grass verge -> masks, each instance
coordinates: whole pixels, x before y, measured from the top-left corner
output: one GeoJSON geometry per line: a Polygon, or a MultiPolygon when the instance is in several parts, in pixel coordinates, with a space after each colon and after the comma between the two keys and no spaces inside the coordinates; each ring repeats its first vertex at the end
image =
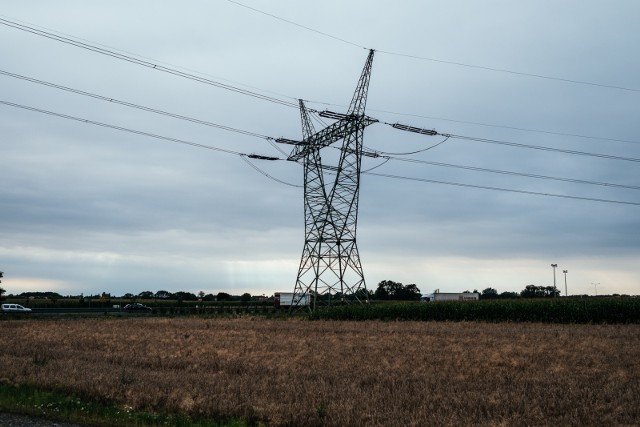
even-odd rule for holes
{"type": "Polygon", "coordinates": [[[94,426],[103,426],[126,427],[132,426],[141,427],[163,426],[190,427],[243,427],[248,425],[244,421],[233,419],[216,420],[200,419],[180,414],[161,414],[134,410],[126,406],[121,407],[93,402],[74,396],[59,392],[42,390],[29,385],[14,386],[7,384],[0,384],[0,411],[33,416],[50,420],[54,420],[94,426]]]}

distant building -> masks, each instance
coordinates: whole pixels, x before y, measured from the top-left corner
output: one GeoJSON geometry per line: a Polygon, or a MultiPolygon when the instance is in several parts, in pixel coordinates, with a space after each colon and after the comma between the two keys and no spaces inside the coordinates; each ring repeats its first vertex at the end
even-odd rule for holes
{"type": "Polygon", "coordinates": [[[420,300],[423,302],[454,301],[478,301],[480,294],[467,292],[461,293],[446,293],[435,291],[434,293],[423,295],[420,300]]]}

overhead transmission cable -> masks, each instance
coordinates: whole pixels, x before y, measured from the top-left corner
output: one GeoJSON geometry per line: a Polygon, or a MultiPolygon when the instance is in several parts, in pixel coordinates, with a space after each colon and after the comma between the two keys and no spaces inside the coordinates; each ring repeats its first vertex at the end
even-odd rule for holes
{"type": "MultiPolygon", "coordinates": [[[[484,66],[434,58],[385,50],[375,49],[379,53],[390,55],[451,65],[494,72],[504,73],[521,76],[562,82],[581,85],[585,85],[611,89],[635,92],[640,92],[640,89],[626,87],[585,81],[573,79],[551,76],[534,73],[523,72],[494,67],[484,66]]],[[[234,0],[226,0],[231,3],[275,19],[344,43],[363,49],[371,49],[361,44],[306,26],[264,11],[244,4],[234,0]]]]}
{"type": "Polygon", "coordinates": [[[113,98],[100,95],[48,82],[17,74],[6,71],[0,69],[0,74],[53,88],[105,101],[116,104],[174,118],[191,122],[216,128],[241,134],[268,140],[273,138],[253,132],[222,125],[207,121],[169,112],[124,101],[113,98]]]}
{"type": "Polygon", "coordinates": [[[330,34],[301,24],[295,22],[261,10],[241,3],[233,0],[228,0],[229,2],[253,11],[270,17],[283,22],[290,24],[321,35],[341,42],[347,44],[364,49],[368,50],[366,47],[350,41],[330,34]]]}
{"type": "Polygon", "coordinates": [[[439,134],[445,136],[455,139],[501,145],[546,151],[558,152],[568,154],[594,157],[615,160],[634,162],[640,162],[640,158],[624,157],[598,153],[594,153],[575,150],[571,150],[535,145],[530,145],[506,141],[482,138],[449,134],[439,134]]]}
{"type": "MultiPolygon", "coordinates": [[[[248,158],[271,161],[284,160],[276,157],[264,156],[253,154],[249,154],[179,139],[109,124],[59,113],[37,108],[0,100],[0,104],[66,119],[112,129],[157,139],[225,153],[240,156],[244,161],[249,163],[256,170],[267,177],[281,183],[291,186],[296,186],[296,185],[284,182],[266,173],[247,161],[248,158]]],[[[575,196],[554,194],[502,188],[450,182],[416,178],[371,172],[373,168],[368,171],[362,171],[368,175],[438,184],[452,185],[462,187],[475,188],[542,196],[559,197],[563,198],[599,202],[640,206],[639,202],[633,202],[575,196]]]]}
{"type": "MultiPolygon", "coordinates": [[[[257,133],[214,123],[207,121],[165,111],[128,102],[105,96],[72,88],[6,71],[0,69],[0,74],[18,79],[101,100],[149,112],[225,130],[268,140],[273,140],[274,138],[257,133]]],[[[610,159],[631,161],[638,162],[640,159],[607,155],[606,154],[592,153],[548,147],[528,145],[513,142],[441,133],[434,130],[424,129],[397,123],[393,123],[381,122],[400,130],[431,136],[436,135],[445,136],[444,140],[432,146],[412,152],[402,153],[380,152],[381,154],[398,155],[407,155],[416,154],[436,147],[451,138],[512,146],[522,148],[528,148],[549,151],[563,152],[564,153],[598,157],[610,159]]],[[[320,123],[326,125],[313,111],[312,117],[320,121],[320,123]]],[[[277,148],[282,154],[286,154],[278,148],[277,148]]]]}
{"type": "Polygon", "coordinates": [[[250,166],[261,174],[270,179],[282,184],[294,187],[301,187],[298,185],[288,183],[272,176],[262,170],[249,161],[250,158],[271,161],[284,160],[279,158],[275,157],[244,153],[207,145],[197,143],[176,138],[169,137],[124,127],[91,120],[68,115],[37,108],[0,100],[0,104],[62,118],[112,129],[162,140],[191,146],[229,154],[237,155],[250,166]]]}
{"type": "MultiPolygon", "coordinates": [[[[411,177],[374,172],[371,171],[386,163],[386,161],[381,164],[368,170],[364,170],[360,173],[374,176],[402,180],[421,182],[425,183],[446,185],[469,188],[524,194],[528,195],[552,197],[588,201],[595,202],[619,204],[636,206],[640,206],[640,202],[621,201],[617,200],[585,197],[568,195],[553,193],[549,193],[512,189],[499,187],[478,185],[472,184],[453,182],[411,177]]],[[[330,174],[335,174],[334,167],[323,166],[330,174]]]]}
{"type": "MultiPolygon", "coordinates": [[[[637,144],[640,144],[640,140],[633,140],[609,137],[605,136],[597,136],[546,130],[504,125],[461,120],[410,113],[405,113],[373,108],[367,108],[369,111],[388,114],[425,119],[443,121],[455,123],[468,124],[478,126],[502,129],[515,130],[521,132],[526,132],[585,139],[637,144]]],[[[320,105],[327,107],[339,107],[345,109],[349,106],[342,104],[331,103],[312,100],[305,100],[306,103],[320,105]]],[[[311,108],[310,111],[318,111],[311,108]]]]}
{"type": "Polygon", "coordinates": [[[106,45],[93,41],[49,28],[27,22],[4,15],[0,14],[0,17],[11,19],[18,23],[27,24],[34,27],[52,32],[78,40],[94,44],[95,45],[117,51],[144,59],[180,69],[198,74],[203,76],[207,76],[233,84],[256,90],[265,93],[270,93],[285,98],[291,98],[291,97],[281,93],[263,89],[258,87],[213,75],[186,67],[159,60],[125,50],[106,45]]]}
{"type": "MultiPolygon", "coordinates": [[[[112,51],[120,49],[99,47],[97,43],[89,44],[87,40],[65,34],[66,37],[41,29],[37,29],[34,24],[27,25],[0,17],[1,24],[72,45],[110,56],[136,63],[161,71],[187,78],[233,91],[288,106],[297,108],[297,104],[243,89],[230,85],[207,79],[191,74],[159,65],[160,61],[155,60],[138,55],[138,59],[134,57],[132,53],[126,52],[128,56],[112,51]],[[155,64],[139,58],[149,59],[159,64],[155,64]]],[[[640,143],[638,141],[607,137],[594,136],[518,127],[461,120],[390,111],[386,110],[370,108],[371,111],[375,111],[402,116],[423,118],[489,127],[509,129],[525,132],[531,132],[596,140],[632,143],[640,143]]],[[[258,10],[234,1],[231,2],[301,27],[352,44],[347,41],[329,35],[258,10]]],[[[344,105],[310,100],[304,100],[308,102],[321,105],[345,107],[344,105]]],[[[243,84],[241,85],[265,92],[273,92],[243,84]]],[[[278,94],[286,98],[297,99],[289,96],[278,94]]],[[[318,112],[312,108],[308,110],[318,112]]]]}
{"type": "Polygon", "coordinates": [[[499,140],[443,133],[430,129],[426,129],[395,123],[379,122],[393,127],[399,130],[426,135],[431,136],[439,135],[445,137],[462,140],[502,145],[520,148],[532,149],[545,151],[558,152],[568,154],[586,156],[616,160],[634,162],[640,162],[640,158],[617,156],[599,153],[586,152],[582,151],[557,148],[535,145],[531,145],[499,140]]]}
{"type": "MultiPolygon", "coordinates": [[[[478,126],[514,130],[522,132],[540,133],[543,134],[595,140],[627,143],[640,144],[640,141],[600,136],[596,136],[580,134],[553,131],[512,126],[460,120],[447,118],[430,116],[415,114],[394,112],[392,111],[369,108],[368,110],[382,113],[433,120],[444,121],[463,124],[469,124],[478,126]]],[[[343,105],[335,105],[333,106],[346,107],[343,105]]]]}
{"type": "Polygon", "coordinates": [[[621,201],[617,200],[594,198],[567,195],[552,193],[546,193],[497,187],[451,182],[402,176],[372,172],[361,172],[369,175],[395,179],[415,181],[427,183],[439,184],[463,187],[489,190],[516,193],[531,195],[553,197],[598,202],[640,206],[640,202],[621,201]]]}
{"type": "Polygon", "coordinates": [[[304,186],[300,185],[292,184],[274,177],[263,170],[250,161],[248,158],[252,158],[253,157],[249,156],[242,155],[241,158],[252,168],[262,175],[276,182],[289,186],[298,188],[302,188],[304,186]]]}
{"type": "MultiPolygon", "coordinates": [[[[0,18],[1,24],[78,47],[136,64],[228,90],[287,106],[297,108],[295,103],[264,95],[160,65],[66,37],[0,18]]],[[[26,106],[0,100],[2,104],[64,118],[164,140],[241,156],[246,161],[245,157],[267,160],[282,160],[277,158],[242,153],[131,129],[26,106]]],[[[148,111],[236,132],[271,140],[266,136],[204,121],[120,101],[46,82],[2,71],[2,74],[93,97],[148,111]]],[[[507,145],[524,148],[529,148],[612,159],[639,162],[639,159],[538,146],[533,146],[511,142],[449,134],[437,134],[451,138],[507,145]]],[[[618,89],[636,91],[640,90],[551,77],[451,62],[384,51],[379,52],[430,60],[458,65],[529,76],[618,89]]],[[[629,204],[637,204],[632,202],[625,202],[532,192],[436,181],[388,175],[389,177],[489,189],[587,200],[629,204]]],[[[625,142],[637,142],[608,138],[600,138],[582,135],[566,134],[530,129],[512,128],[518,130],[548,133],[595,139],[601,139],[625,142]]],[[[631,186],[547,177],[530,174],[521,174],[524,176],[554,179],[630,188],[631,186]]],[[[499,173],[518,174],[514,172],[485,170],[478,168],[451,165],[455,167],[499,173]]],[[[313,29],[301,26],[307,29],[359,47],[364,47],[313,29]]],[[[261,171],[265,176],[287,185],[291,185],[270,176],[261,171]]],[[[511,128],[507,126],[490,125],[479,123],[473,123],[488,126],[511,128]]],[[[364,172],[373,175],[387,176],[382,174],[370,173],[372,169],[364,172]]],[[[246,6],[231,0],[227,0],[242,6],[246,6]]],[[[292,21],[282,20],[300,26],[292,21]]],[[[398,160],[411,161],[411,159],[395,159],[398,160]]],[[[255,165],[248,162],[255,169],[255,165]]]]}
{"type": "Polygon", "coordinates": [[[381,156],[384,158],[391,160],[403,162],[422,164],[443,167],[469,170],[479,172],[484,172],[507,175],[539,179],[551,180],[582,184],[594,185],[619,188],[635,190],[640,190],[640,186],[627,185],[577,179],[525,173],[505,170],[483,168],[465,165],[459,165],[430,161],[414,159],[401,158],[390,156],[381,156]]]}
{"type": "Polygon", "coordinates": [[[62,36],[54,33],[2,18],[0,18],[0,24],[67,44],[97,53],[115,58],[151,69],[181,77],[223,89],[249,96],[259,99],[293,108],[298,108],[297,103],[277,98],[231,85],[162,65],[158,63],[154,63],[134,56],[117,52],[113,50],[101,47],[68,37],[62,36]]]}
{"type": "Polygon", "coordinates": [[[409,152],[394,152],[378,151],[376,152],[384,156],[401,156],[418,154],[432,149],[437,147],[441,145],[446,142],[449,138],[450,137],[445,137],[444,139],[437,143],[421,149],[409,152]]]}
{"type": "Polygon", "coordinates": [[[248,154],[235,151],[197,143],[176,138],[169,137],[119,126],[73,116],[28,106],[0,100],[0,104],[39,113],[84,123],[112,129],[135,134],[191,146],[240,156],[246,155],[248,154]]]}

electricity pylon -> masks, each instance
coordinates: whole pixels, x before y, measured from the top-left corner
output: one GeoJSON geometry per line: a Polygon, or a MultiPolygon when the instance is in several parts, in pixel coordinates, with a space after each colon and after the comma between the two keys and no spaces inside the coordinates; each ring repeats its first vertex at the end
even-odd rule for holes
{"type": "Polygon", "coordinates": [[[369,300],[356,240],[361,167],[364,128],[378,121],[364,115],[374,53],[371,49],[349,107],[347,114],[324,111],[320,115],[337,121],[316,133],[303,101],[299,100],[303,138],[302,142],[282,141],[296,144],[288,160],[304,162],[304,197],[305,241],[295,287],[292,309],[301,308],[309,301],[309,309],[313,310],[320,306],[329,306],[339,301],[349,302],[369,300]],[[337,167],[322,164],[321,149],[341,140],[342,144],[337,167]]]}

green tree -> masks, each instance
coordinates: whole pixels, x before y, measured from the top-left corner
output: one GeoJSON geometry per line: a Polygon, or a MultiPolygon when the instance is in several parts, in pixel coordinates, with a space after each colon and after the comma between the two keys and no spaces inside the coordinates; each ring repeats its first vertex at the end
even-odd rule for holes
{"type": "Polygon", "coordinates": [[[544,290],[541,289],[541,287],[531,284],[532,285],[527,285],[524,290],[520,293],[522,297],[527,298],[537,298],[544,297],[544,290]]]}
{"type": "Polygon", "coordinates": [[[168,299],[172,298],[172,294],[169,292],[165,290],[158,290],[154,296],[159,299],[168,299]]]}
{"type": "Polygon", "coordinates": [[[4,299],[4,298],[3,294],[7,291],[5,289],[1,288],[0,289],[0,301],[4,299]]]}
{"type": "Polygon", "coordinates": [[[502,292],[499,296],[500,298],[507,299],[519,298],[520,296],[520,294],[516,292],[508,291],[504,291],[506,292],[502,292]]]}
{"type": "Polygon", "coordinates": [[[414,284],[410,284],[401,288],[397,294],[396,299],[405,300],[420,300],[422,295],[420,289],[414,284]]]}
{"type": "Polygon", "coordinates": [[[401,283],[388,280],[384,280],[379,283],[374,295],[375,299],[384,300],[419,300],[421,296],[420,289],[414,284],[412,284],[405,286],[401,283]]]}
{"type": "Polygon", "coordinates": [[[190,292],[178,291],[171,296],[175,299],[186,301],[193,301],[197,300],[197,299],[196,295],[190,292]]]}
{"type": "Polygon", "coordinates": [[[251,300],[251,294],[249,293],[243,293],[241,296],[241,302],[246,303],[250,302],[251,300]]]}
{"type": "Polygon", "coordinates": [[[360,301],[364,301],[372,299],[374,297],[374,293],[371,290],[367,289],[361,288],[359,290],[354,293],[354,298],[356,298],[360,300],[360,301]]]}
{"type": "Polygon", "coordinates": [[[552,286],[548,286],[544,288],[545,293],[545,297],[557,297],[560,295],[560,291],[552,286]]]}
{"type": "Polygon", "coordinates": [[[396,293],[402,286],[402,284],[389,280],[384,280],[379,283],[374,295],[376,299],[383,300],[394,299],[396,293]]]}
{"type": "Polygon", "coordinates": [[[223,301],[227,300],[231,298],[231,295],[227,293],[223,292],[219,292],[216,297],[216,300],[219,301],[223,301]]]}
{"type": "Polygon", "coordinates": [[[153,292],[149,291],[143,291],[138,294],[138,297],[144,299],[150,299],[154,297],[154,296],[153,292]]]}
{"type": "Polygon", "coordinates": [[[497,290],[493,288],[489,287],[489,288],[484,289],[481,294],[481,298],[484,299],[495,299],[499,297],[497,290]]]}
{"type": "Polygon", "coordinates": [[[556,297],[560,295],[560,291],[552,286],[537,286],[533,284],[526,286],[524,290],[520,293],[522,297],[529,298],[535,298],[556,297]]]}

